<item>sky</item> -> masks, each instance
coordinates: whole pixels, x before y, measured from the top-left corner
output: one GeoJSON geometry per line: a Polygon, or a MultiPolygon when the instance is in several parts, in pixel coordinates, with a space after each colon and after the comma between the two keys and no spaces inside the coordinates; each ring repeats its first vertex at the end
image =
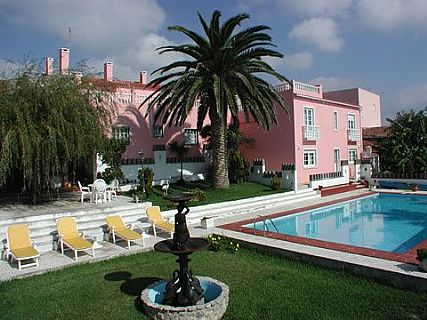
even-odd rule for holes
{"type": "Polygon", "coordinates": [[[397,112],[410,109],[419,110],[427,106],[427,0],[179,0],[0,0],[0,70],[4,76],[13,71],[14,65],[8,61],[22,62],[31,57],[40,61],[47,56],[53,57],[57,64],[59,47],[69,47],[72,66],[83,60],[97,72],[102,72],[103,62],[108,61],[114,62],[114,78],[126,80],[137,80],[140,71],[145,70],[150,73],[157,68],[173,61],[177,58],[174,54],[160,55],[154,50],[160,46],[188,42],[186,38],[179,34],[166,30],[169,25],[181,25],[202,33],[196,12],[200,12],[208,21],[214,9],[222,12],[222,21],[243,12],[251,16],[241,25],[239,30],[255,25],[268,25],[276,50],[284,54],[284,59],[274,59],[270,61],[277,71],[291,79],[316,84],[321,83],[325,91],[357,87],[361,87],[379,94],[381,98],[383,124],[387,124],[385,118],[394,118],[397,112]]]}

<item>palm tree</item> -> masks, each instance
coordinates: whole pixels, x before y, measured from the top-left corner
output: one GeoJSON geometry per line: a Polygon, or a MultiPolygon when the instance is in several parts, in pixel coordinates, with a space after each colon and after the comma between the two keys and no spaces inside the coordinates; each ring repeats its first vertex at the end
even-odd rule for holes
{"type": "Polygon", "coordinates": [[[197,128],[200,130],[207,115],[212,126],[213,170],[214,188],[228,188],[229,184],[227,165],[226,131],[228,114],[237,119],[240,109],[247,118],[251,117],[263,128],[268,129],[277,122],[274,102],[287,113],[285,101],[272,85],[257,75],[262,74],[271,76],[281,81],[288,81],[285,77],[276,72],[269,64],[261,59],[265,57],[284,57],[279,53],[269,48],[272,44],[271,37],[265,32],[269,27],[261,25],[247,28],[238,32],[234,30],[250,15],[242,14],[232,17],[220,26],[220,11],[214,11],[209,25],[200,14],[198,14],[205,36],[200,35],[182,26],[170,26],[168,30],[180,32],[190,39],[192,43],[158,48],[160,53],[177,52],[189,60],[179,60],[152,72],[161,74],[150,82],[148,86],[159,87],[141,105],[149,101],[147,113],[155,109],[154,121],[161,120],[162,124],[182,126],[193,108],[197,106],[197,128]]]}
{"type": "Polygon", "coordinates": [[[168,149],[169,147],[170,151],[176,154],[180,162],[180,180],[177,182],[180,184],[184,184],[183,173],[183,163],[185,155],[188,153],[189,149],[184,143],[180,143],[176,139],[168,144],[168,149]]]}

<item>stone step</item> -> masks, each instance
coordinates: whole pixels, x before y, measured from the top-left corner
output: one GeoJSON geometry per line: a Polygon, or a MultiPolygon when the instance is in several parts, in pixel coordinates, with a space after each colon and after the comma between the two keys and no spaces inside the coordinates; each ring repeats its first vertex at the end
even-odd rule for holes
{"type": "Polygon", "coordinates": [[[145,213],[145,208],[151,205],[151,202],[147,202],[136,205],[130,205],[106,208],[92,209],[85,211],[63,212],[36,216],[20,217],[15,220],[11,219],[6,219],[0,220],[0,241],[6,244],[6,230],[9,225],[19,223],[24,223],[28,224],[30,231],[30,238],[34,240],[37,244],[40,252],[47,250],[51,250],[56,240],[56,218],[66,216],[72,216],[76,218],[77,228],[86,234],[92,236],[97,236],[98,239],[102,239],[105,231],[102,227],[106,225],[105,217],[109,215],[114,214],[119,214],[123,219],[126,224],[135,224],[147,221],[145,213]]]}
{"type": "MultiPolygon", "coordinates": [[[[52,248],[56,248],[56,219],[63,216],[72,216],[76,218],[77,227],[79,231],[83,231],[88,236],[95,236],[99,239],[103,239],[105,232],[106,216],[113,214],[119,214],[123,219],[126,224],[136,224],[147,221],[145,210],[146,207],[152,205],[150,202],[135,204],[129,204],[113,207],[92,208],[85,210],[79,209],[55,213],[39,215],[33,215],[11,219],[6,219],[0,220],[0,239],[5,243],[7,227],[12,224],[21,223],[29,224],[30,236],[36,243],[40,252],[52,250],[52,248]]],[[[188,224],[198,224],[202,218],[206,216],[215,217],[221,217],[268,208],[272,208],[293,202],[320,197],[318,193],[310,189],[297,192],[289,192],[226,202],[193,207],[187,217],[188,224]]],[[[176,213],[176,209],[162,212],[163,217],[173,219],[176,213]]]]}

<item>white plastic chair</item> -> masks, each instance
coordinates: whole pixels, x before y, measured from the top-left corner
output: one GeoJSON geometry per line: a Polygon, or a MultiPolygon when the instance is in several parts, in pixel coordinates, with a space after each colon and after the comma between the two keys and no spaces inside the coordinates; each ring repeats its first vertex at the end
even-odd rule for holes
{"type": "Polygon", "coordinates": [[[84,201],[84,196],[89,195],[90,201],[92,201],[92,193],[89,187],[83,187],[80,181],[78,181],[79,191],[80,189],[81,195],[81,203],[85,202],[84,201]]]}
{"type": "Polygon", "coordinates": [[[116,179],[114,179],[108,187],[108,191],[110,192],[112,196],[117,197],[117,193],[119,186],[119,181],[116,179]]]}
{"type": "Polygon", "coordinates": [[[107,202],[107,186],[106,182],[102,179],[98,179],[94,181],[93,186],[94,189],[93,194],[94,199],[95,203],[98,203],[98,197],[100,197],[101,201],[105,203],[107,202]]]}

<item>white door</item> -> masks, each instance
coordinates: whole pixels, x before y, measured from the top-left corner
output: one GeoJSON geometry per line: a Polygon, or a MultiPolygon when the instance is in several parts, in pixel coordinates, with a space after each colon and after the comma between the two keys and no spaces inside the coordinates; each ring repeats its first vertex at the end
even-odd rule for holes
{"type": "Polygon", "coordinates": [[[340,171],[341,167],[340,169],[340,150],[338,149],[334,149],[334,172],[336,172],[340,171]]]}

